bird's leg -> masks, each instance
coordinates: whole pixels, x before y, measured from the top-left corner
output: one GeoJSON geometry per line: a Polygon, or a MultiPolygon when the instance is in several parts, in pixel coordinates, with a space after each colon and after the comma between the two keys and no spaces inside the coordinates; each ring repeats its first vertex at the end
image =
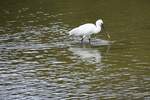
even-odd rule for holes
{"type": "Polygon", "coordinates": [[[85,35],[83,35],[81,41],[82,44],[85,37],[85,35]]]}
{"type": "Polygon", "coordinates": [[[90,44],[91,42],[91,36],[90,35],[88,36],[89,42],[90,44]]]}
{"type": "Polygon", "coordinates": [[[84,39],[82,36],[81,43],[83,43],[83,39],[84,39]]]}
{"type": "Polygon", "coordinates": [[[89,43],[91,43],[91,38],[89,38],[89,43]]]}

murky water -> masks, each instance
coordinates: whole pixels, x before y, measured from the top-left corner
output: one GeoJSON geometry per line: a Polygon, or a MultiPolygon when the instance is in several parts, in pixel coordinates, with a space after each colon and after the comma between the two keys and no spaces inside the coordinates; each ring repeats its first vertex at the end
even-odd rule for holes
{"type": "Polygon", "coordinates": [[[120,100],[124,99],[128,100],[135,99],[141,99],[150,100],[150,25],[150,20],[149,22],[150,14],[150,8],[148,0],[94,0],[31,0],[22,1],[18,0],[6,0],[4,1],[0,1],[0,55],[0,99],[3,100],[57,100],[64,99],[75,100],[79,99],[84,100],[88,99],[89,100],[93,99],[97,100],[101,99],[120,100]],[[92,37],[92,41],[91,45],[86,42],[81,46],[79,39],[68,38],[68,31],[77,26],[89,22],[95,23],[98,18],[103,18],[106,29],[111,34],[111,38],[109,41],[104,34],[98,34],[92,37]]]}

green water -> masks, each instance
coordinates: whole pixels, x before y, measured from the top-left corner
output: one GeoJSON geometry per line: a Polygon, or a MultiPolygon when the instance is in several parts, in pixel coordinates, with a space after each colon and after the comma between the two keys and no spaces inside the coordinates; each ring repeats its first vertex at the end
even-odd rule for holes
{"type": "Polygon", "coordinates": [[[61,100],[101,100],[105,99],[116,100],[130,100],[134,99],[143,100],[150,100],[150,24],[150,7],[149,5],[150,1],[146,0],[71,0],[23,0],[25,1],[17,0],[7,0],[3,1],[0,1],[0,72],[0,99],[3,100],[61,100]],[[96,35],[97,36],[92,36],[92,42],[90,45],[86,41],[82,46],[78,38],[68,38],[68,31],[77,26],[88,22],[92,23],[101,18],[103,19],[106,29],[111,34],[111,39],[108,39],[103,32],[96,35]]]}

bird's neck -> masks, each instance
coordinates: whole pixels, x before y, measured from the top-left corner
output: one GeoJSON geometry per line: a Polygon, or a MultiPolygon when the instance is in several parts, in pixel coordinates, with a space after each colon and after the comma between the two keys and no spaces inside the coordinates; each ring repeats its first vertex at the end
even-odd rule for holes
{"type": "Polygon", "coordinates": [[[101,30],[101,25],[100,25],[96,23],[96,33],[100,32],[101,30]]]}

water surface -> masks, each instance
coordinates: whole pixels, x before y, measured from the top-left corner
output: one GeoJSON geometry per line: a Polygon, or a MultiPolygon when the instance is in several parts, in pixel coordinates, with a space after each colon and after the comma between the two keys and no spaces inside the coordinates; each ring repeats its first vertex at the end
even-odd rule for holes
{"type": "Polygon", "coordinates": [[[0,14],[0,99],[5,100],[43,100],[78,99],[97,99],[95,100],[104,99],[121,99],[141,99],[150,100],[150,46],[150,24],[149,20],[150,16],[150,10],[149,1],[145,0],[121,0],[123,1],[115,0],[105,1],[107,0],[76,0],[72,1],[68,0],[28,0],[24,1],[16,0],[7,0],[1,1],[0,6],[1,11],[0,14]],[[103,32],[92,37],[92,43],[89,45],[86,39],[84,45],[80,43],[79,39],[68,38],[68,31],[77,26],[89,22],[94,23],[99,17],[103,19],[106,29],[111,34],[111,40],[108,39],[103,32]]]}

